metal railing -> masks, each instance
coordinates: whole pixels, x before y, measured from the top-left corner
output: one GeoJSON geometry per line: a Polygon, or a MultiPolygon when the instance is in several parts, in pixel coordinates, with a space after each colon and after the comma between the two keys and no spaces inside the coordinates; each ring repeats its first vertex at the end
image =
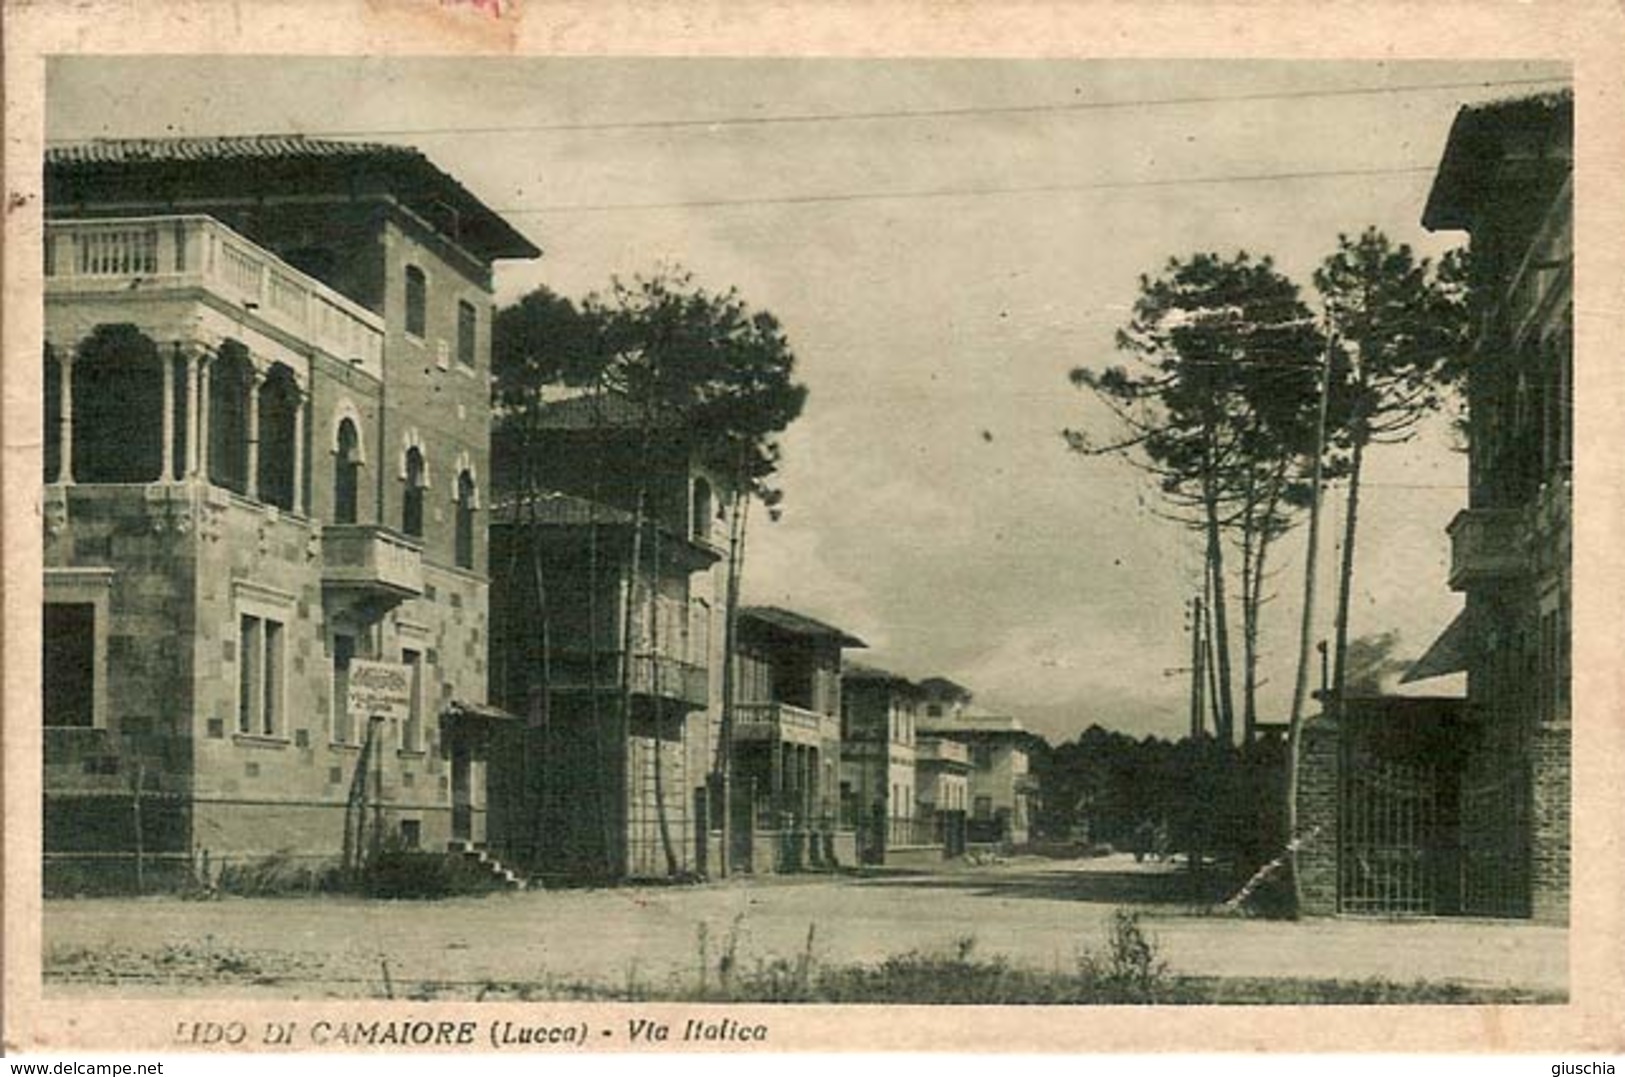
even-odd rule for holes
{"type": "Polygon", "coordinates": [[[891,818],[887,820],[887,847],[914,846],[927,846],[940,844],[942,840],[937,819],[933,817],[891,818]]]}

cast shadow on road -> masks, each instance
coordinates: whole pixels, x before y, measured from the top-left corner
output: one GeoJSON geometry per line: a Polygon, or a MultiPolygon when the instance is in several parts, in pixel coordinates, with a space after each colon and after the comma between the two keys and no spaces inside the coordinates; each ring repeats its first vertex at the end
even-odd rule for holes
{"type": "Polygon", "coordinates": [[[1020,898],[1120,905],[1126,904],[1187,906],[1216,904],[1228,897],[1228,880],[1211,873],[1196,877],[1185,871],[1144,872],[1136,871],[1073,871],[1041,869],[959,874],[889,871],[855,880],[854,885],[866,887],[903,888],[959,892],[971,896],[998,898],[1020,898]]]}

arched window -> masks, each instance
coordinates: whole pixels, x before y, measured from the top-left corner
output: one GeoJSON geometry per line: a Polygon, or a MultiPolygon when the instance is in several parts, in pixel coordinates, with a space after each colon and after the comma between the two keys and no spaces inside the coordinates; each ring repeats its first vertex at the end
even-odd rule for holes
{"type": "Polygon", "coordinates": [[[405,485],[402,508],[402,531],[409,536],[421,538],[424,532],[424,500],[426,472],[423,454],[416,445],[407,450],[405,457],[405,485]]]}
{"type": "Polygon", "coordinates": [[[157,481],[162,475],[162,416],[165,369],[154,342],[131,324],[100,325],[79,347],[73,369],[72,416],[72,451],[76,480],[89,483],[132,483],[157,481]]]}
{"type": "Polygon", "coordinates": [[[416,266],[407,266],[405,270],[405,330],[408,334],[421,338],[426,335],[426,316],[427,294],[426,278],[422,269],[416,266]]]}
{"type": "Polygon", "coordinates": [[[291,511],[294,505],[294,492],[298,478],[294,473],[295,453],[296,412],[301,405],[300,392],[292,371],[286,365],[276,364],[259,389],[259,446],[257,483],[259,498],[264,502],[291,511]]]}
{"type": "Polygon", "coordinates": [[[211,483],[241,493],[247,491],[247,417],[248,399],[253,383],[253,372],[247,348],[237,341],[229,340],[222,343],[210,365],[208,424],[209,428],[208,476],[211,483]]]}
{"type": "Polygon", "coordinates": [[[705,478],[697,478],[693,481],[691,515],[691,535],[695,540],[704,542],[709,540],[713,511],[711,486],[705,478]]]}
{"type": "Polygon", "coordinates": [[[333,479],[334,501],[334,522],[342,524],[357,523],[360,461],[360,439],[356,424],[350,418],[344,418],[338,426],[334,448],[334,472],[333,479]]]}
{"type": "Polygon", "coordinates": [[[458,567],[469,569],[474,568],[474,516],[477,492],[475,482],[469,471],[460,472],[457,483],[457,493],[455,535],[455,562],[458,567]]]}

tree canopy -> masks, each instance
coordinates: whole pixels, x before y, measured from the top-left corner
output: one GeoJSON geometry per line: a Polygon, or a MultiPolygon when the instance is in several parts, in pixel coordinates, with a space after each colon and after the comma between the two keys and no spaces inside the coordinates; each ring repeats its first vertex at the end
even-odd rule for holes
{"type": "Polygon", "coordinates": [[[1300,297],[1299,288],[1268,259],[1239,252],[1228,259],[1209,252],[1169,261],[1160,277],[1142,276],[1130,320],[1116,335],[1117,348],[1135,358],[1135,364],[1072,370],[1072,383],[1090,390],[1119,420],[1123,436],[1103,444],[1083,431],[1065,431],[1069,446],[1086,454],[1121,453],[1154,476],[1167,506],[1163,513],[1205,534],[1217,666],[1216,723],[1221,738],[1229,739],[1234,725],[1223,536],[1229,535],[1240,550],[1243,624],[1245,728],[1254,726],[1257,628],[1270,543],[1287,528],[1289,510],[1306,499],[1303,473],[1315,450],[1319,363],[1324,345],[1314,317],[1300,297]]]}
{"type": "Polygon", "coordinates": [[[802,412],[807,390],[793,379],[795,358],[780,323],[770,313],[751,310],[734,289],[715,293],[697,285],[689,273],[675,270],[613,283],[607,294],[591,294],[578,303],[540,288],[497,314],[494,331],[495,400],[500,413],[513,414],[559,389],[588,389],[620,396],[649,420],[682,427],[699,452],[771,505],[779,495],[767,482],[780,463],[777,436],[802,412]]]}

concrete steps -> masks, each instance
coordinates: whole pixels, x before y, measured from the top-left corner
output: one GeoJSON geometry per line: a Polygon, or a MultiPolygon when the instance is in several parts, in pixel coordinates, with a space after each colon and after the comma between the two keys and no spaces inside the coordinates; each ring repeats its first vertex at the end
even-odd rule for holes
{"type": "Polygon", "coordinates": [[[526,888],[526,880],[504,865],[484,848],[466,840],[455,840],[448,843],[448,853],[460,857],[483,870],[504,889],[513,890],[521,890],[526,888]]]}

